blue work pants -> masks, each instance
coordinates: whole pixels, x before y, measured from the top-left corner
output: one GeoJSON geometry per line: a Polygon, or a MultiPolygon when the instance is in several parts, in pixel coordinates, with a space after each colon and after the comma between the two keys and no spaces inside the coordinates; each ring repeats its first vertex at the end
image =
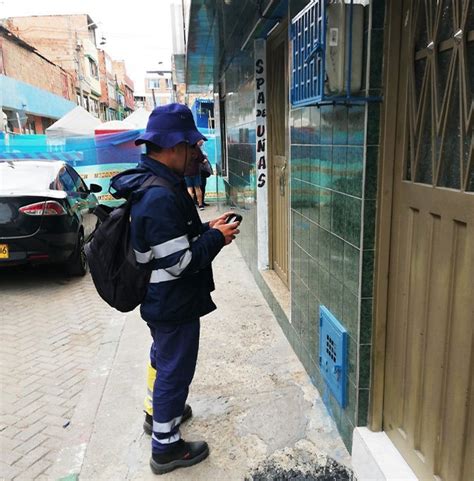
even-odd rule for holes
{"type": "Polygon", "coordinates": [[[180,433],[179,429],[186,400],[195,371],[199,346],[200,324],[199,319],[190,323],[178,324],[161,324],[157,326],[150,326],[153,341],[150,352],[150,359],[152,367],[157,371],[153,392],[153,419],[152,452],[157,453],[165,452],[173,447],[180,439],[180,433]]]}

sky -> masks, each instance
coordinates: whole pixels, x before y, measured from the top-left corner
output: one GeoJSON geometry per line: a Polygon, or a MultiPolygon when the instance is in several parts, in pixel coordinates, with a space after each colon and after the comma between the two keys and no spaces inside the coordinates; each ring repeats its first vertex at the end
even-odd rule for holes
{"type": "Polygon", "coordinates": [[[147,70],[170,69],[172,48],[170,6],[172,0],[51,0],[0,0],[0,18],[19,16],[55,14],[72,14],[87,13],[97,25],[97,43],[99,43],[102,35],[106,38],[106,44],[102,48],[115,60],[125,60],[128,74],[135,83],[135,92],[144,90],[144,77],[147,70]],[[163,64],[159,65],[160,60],[163,64]]]}

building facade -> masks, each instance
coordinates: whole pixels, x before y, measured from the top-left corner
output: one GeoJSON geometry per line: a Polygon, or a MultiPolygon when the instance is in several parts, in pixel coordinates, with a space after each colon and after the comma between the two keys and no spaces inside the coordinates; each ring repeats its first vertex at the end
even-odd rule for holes
{"type": "Polygon", "coordinates": [[[109,89],[108,90],[109,82],[109,75],[112,76],[112,73],[110,72],[111,66],[111,59],[109,55],[103,50],[99,50],[99,71],[101,87],[100,108],[100,120],[105,121],[111,120],[109,110],[110,106],[109,89]]]}
{"type": "Polygon", "coordinates": [[[150,111],[157,106],[167,104],[175,101],[175,96],[171,74],[171,71],[161,74],[148,72],[145,77],[145,108],[150,111]]]}
{"type": "Polygon", "coordinates": [[[144,93],[139,92],[135,91],[134,94],[134,101],[136,109],[140,109],[143,108],[150,111],[149,106],[147,106],[146,97],[144,93]]]}
{"type": "Polygon", "coordinates": [[[2,130],[15,133],[43,134],[45,129],[75,106],[75,98],[74,79],[68,72],[52,62],[40,53],[32,46],[13,33],[6,25],[0,26],[0,106],[5,116],[5,120],[2,130]]]}
{"type": "Polygon", "coordinates": [[[119,85],[113,68],[113,59],[103,50],[99,50],[99,67],[100,71],[101,93],[100,104],[101,118],[103,121],[120,120],[119,85]]]}
{"type": "Polygon", "coordinates": [[[87,13],[78,15],[52,15],[21,17],[13,17],[9,19],[16,33],[36,48],[45,56],[59,65],[72,75],[75,80],[75,84],[77,103],[99,118],[100,109],[101,87],[99,75],[99,58],[95,33],[97,26],[87,13]]]}
{"type": "Polygon", "coordinates": [[[126,117],[132,113],[135,109],[134,90],[134,83],[131,79],[127,74],[125,62],[123,61],[113,61],[113,70],[120,90],[123,96],[123,103],[124,117],[126,117]]]}
{"type": "Polygon", "coordinates": [[[170,5],[172,36],[172,53],[171,62],[172,78],[176,95],[176,101],[179,103],[186,103],[185,66],[186,48],[186,32],[184,14],[186,10],[182,1],[174,0],[170,5]]]}
{"type": "Polygon", "coordinates": [[[214,92],[216,124],[220,126],[219,172],[223,180],[226,202],[244,215],[238,245],[288,339],[320,393],[347,447],[352,450],[353,462],[360,479],[371,479],[387,452],[400,454],[398,468],[421,479],[468,480],[473,472],[473,384],[474,174],[472,114],[474,33],[473,1],[447,2],[398,1],[332,2],[298,0],[258,2],[252,9],[242,2],[196,0],[188,1],[186,82],[188,93],[214,92]]]}

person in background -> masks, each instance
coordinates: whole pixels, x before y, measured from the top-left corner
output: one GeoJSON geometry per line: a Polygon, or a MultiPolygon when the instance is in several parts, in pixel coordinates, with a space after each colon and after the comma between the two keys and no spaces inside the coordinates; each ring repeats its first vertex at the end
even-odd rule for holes
{"type": "MultiPolygon", "coordinates": [[[[206,207],[210,206],[205,201],[207,178],[212,175],[212,168],[206,153],[202,148],[204,141],[200,140],[198,143],[196,148],[201,152],[205,159],[200,165],[201,184],[202,198],[202,206],[206,207]]],[[[199,157],[199,152],[198,155],[199,157]]]]}
{"type": "Polygon", "coordinates": [[[203,196],[201,188],[201,182],[200,165],[205,161],[207,161],[198,145],[194,145],[194,151],[192,157],[189,162],[188,162],[184,173],[184,177],[189,195],[193,198],[196,196],[198,206],[200,210],[204,210],[203,200],[203,196]]]}

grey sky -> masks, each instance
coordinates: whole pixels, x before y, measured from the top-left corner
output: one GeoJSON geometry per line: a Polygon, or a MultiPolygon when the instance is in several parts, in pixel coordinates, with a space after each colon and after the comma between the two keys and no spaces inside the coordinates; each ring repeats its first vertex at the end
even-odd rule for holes
{"type": "Polygon", "coordinates": [[[173,0],[134,0],[130,1],[114,0],[0,0],[0,18],[18,16],[56,14],[87,13],[98,24],[97,41],[99,42],[102,35],[106,36],[107,42],[103,48],[116,60],[125,60],[129,76],[135,81],[135,91],[144,91],[143,80],[146,70],[154,70],[158,68],[158,62],[163,61],[162,68],[170,69],[171,44],[171,32],[170,5],[173,0]]]}

